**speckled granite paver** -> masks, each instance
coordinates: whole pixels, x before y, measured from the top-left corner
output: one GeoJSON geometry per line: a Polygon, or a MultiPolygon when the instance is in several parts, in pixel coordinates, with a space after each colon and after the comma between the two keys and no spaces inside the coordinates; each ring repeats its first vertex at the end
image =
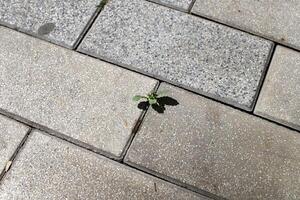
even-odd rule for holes
{"type": "Polygon", "coordinates": [[[137,171],[80,148],[57,139],[38,132],[33,132],[28,141],[0,186],[0,200],[7,200],[17,199],[28,200],[53,199],[57,200],[61,199],[84,200],[106,200],[110,199],[117,200],[131,200],[152,199],[160,200],[165,199],[192,200],[203,200],[207,199],[196,194],[137,171]]]}
{"type": "Polygon", "coordinates": [[[188,11],[188,9],[189,9],[191,5],[193,0],[148,0],[150,1],[158,3],[170,7],[184,11],[188,11]]]}
{"type": "Polygon", "coordinates": [[[223,0],[217,2],[209,0],[196,0],[192,10],[193,13],[225,23],[235,27],[237,27],[253,33],[258,34],[276,41],[280,43],[285,44],[300,50],[300,9],[300,1],[294,0],[238,0],[240,1],[232,0],[223,0]]]}
{"type": "Polygon", "coordinates": [[[0,89],[0,108],[31,121],[42,125],[57,131],[74,139],[88,144],[105,153],[115,157],[119,157],[123,149],[141,112],[132,101],[132,96],[139,94],[145,94],[152,90],[157,82],[151,79],[101,61],[82,55],[78,53],[2,27],[0,27],[0,89]]]}
{"type": "Polygon", "coordinates": [[[256,117],[180,89],[163,84],[160,88],[169,90],[168,95],[178,101],[180,105],[167,107],[164,114],[159,114],[152,110],[148,112],[140,130],[137,134],[126,157],[126,162],[137,167],[172,178],[187,184],[233,200],[248,200],[253,199],[276,200],[295,200],[300,198],[300,134],[256,117]]]}
{"type": "Polygon", "coordinates": [[[87,35],[79,47],[79,51],[137,70],[182,86],[206,95],[248,110],[252,110],[253,101],[256,97],[258,87],[267,62],[272,43],[254,36],[193,16],[158,5],[150,2],[137,0],[110,0],[98,17],[87,35]]]}
{"type": "Polygon", "coordinates": [[[274,55],[265,81],[256,106],[255,111],[256,114],[269,118],[278,122],[294,128],[300,130],[300,53],[290,49],[281,46],[277,46],[276,50],[274,55]]]}
{"type": "Polygon", "coordinates": [[[18,146],[19,145],[29,129],[29,128],[17,122],[0,115],[0,174],[4,168],[5,168],[6,164],[14,153],[18,146]]]}
{"type": "Polygon", "coordinates": [[[0,23],[10,27],[33,35],[70,48],[73,48],[76,41],[95,12],[100,0],[82,0],[78,1],[70,0],[31,0],[27,1],[13,0],[0,0],[0,23]]]}

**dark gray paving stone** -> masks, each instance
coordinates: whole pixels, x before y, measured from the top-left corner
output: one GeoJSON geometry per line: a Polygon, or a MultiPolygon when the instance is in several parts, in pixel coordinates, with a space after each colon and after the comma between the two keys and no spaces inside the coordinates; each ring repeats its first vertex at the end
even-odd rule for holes
{"type": "Polygon", "coordinates": [[[132,130],[141,113],[141,112],[132,101],[132,97],[137,94],[145,94],[151,91],[155,86],[157,81],[149,78],[81,54],[17,32],[0,26],[0,89],[0,109],[13,114],[36,124],[44,126],[61,133],[79,142],[83,142],[95,148],[96,151],[102,151],[110,156],[119,157],[132,133],[132,130]]]}
{"type": "Polygon", "coordinates": [[[153,173],[162,175],[174,179],[197,189],[202,189],[229,199],[244,200],[252,199],[285,200],[299,199],[300,193],[300,134],[285,128],[237,110],[180,89],[164,84],[160,89],[169,90],[168,95],[178,101],[180,105],[166,107],[165,114],[159,114],[153,110],[149,111],[127,154],[125,162],[153,173]]]}
{"type": "Polygon", "coordinates": [[[192,12],[198,15],[213,19],[232,26],[269,38],[283,44],[296,48],[300,50],[300,16],[299,12],[300,8],[300,1],[293,0],[289,1],[283,0],[263,1],[257,0],[242,0],[238,1],[234,0],[224,0],[216,2],[209,0],[197,0],[193,7],[192,12]]]}
{"type": "Polygon", "coordinates": [[[158,3],[170,7],[184,11],[188,11],[188,9],[189,9],[191,5],[193,0],[148,0],[150,1],[158,3]]]}
{"type": "Polygon", "coordinates": [[[0,24],[8,26],[47,40],[69,48],[73,48],[77,39],[78,39],[85,27],[89,22],[96,10],[97,6],[100,2],[100,0],[82,0],[78,1],[70,0],[32,0],[28,1],[12,0],[0,0],[0,24]]]}
{"type": "Polygon", "coordinates": [[[19,145],[29,129],[29,128],[17,122],[0,115],[0,174],[4,168],[11,157],[14,153],[18,146],[19,145]]]}
{"type": "Polygon", "coordinates": [[[30,136],[28,141],[0,186],[0,200],[20,199],[24,200],[53,199],[57,200],[61,199],[88,200],[104,200],[111,199],[118,200],[165,199],[192,200],[196,199],[203,200],[208,199],[194,193],[140,172],[92,153],[60,140],[45,135],[39,132],[35,132],[30,136]]]}
{"type": "Polygon", "coordinates": [[[196,91],[206,95],[248,110],[252,110],[252,105],[255,98],[259,84],[267,62],[272,43],[254,36],[202,19],[149,2],[137,0],[111,0],[99,16],[80,46],[79,51],[117,63],[135,70],[140,71],[196,91]]]}
{"type": "Polygon", "coordinates": [[[278,122],[294,128],[300,131],[300,53],[290,49],[281,46],[277,46],[276,50],[273,57],[270,67],[256,106],[255,111],[256,114],[269,118],[278,122]]]}

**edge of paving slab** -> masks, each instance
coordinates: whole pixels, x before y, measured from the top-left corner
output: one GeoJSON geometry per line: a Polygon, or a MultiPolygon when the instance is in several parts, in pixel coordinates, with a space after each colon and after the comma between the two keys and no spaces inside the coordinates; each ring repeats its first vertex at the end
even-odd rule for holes
{"type": "Polygon", "coordinates": [[[187,13],[190,11],[190,4],[187,9],[177,6],[166,3],[164,3],[159,0],[145,0],[147,1],[161,6],[169,8],[175,10],[182,12],[187,13]]]}
{"type": "Polygon", "coordinates": [[[47,127],[48,126],[46,126],[39,124],[27,119],[15,114],[0,108],[0,114],[24,124],[32,128],[48,133],[48,134],[59,138],[75,145],[79,146],[88,150],[106,157],[117,161],[121,161],[122,159],[121,155],[117,156],[112,154],[112,153],[105,151],[86,143],[79,140],[73,138],[64,134],[47,127]]]}
{"type": "Polygon", "coordinates": [[[137,170],[137,171],[141,171],[163,180],[171,183],[186,189],[190,191],[192,191],[200,195],[207,196],[205,197],[211,198],[217,200],[227,200],[226,198],[222,197],[216,195],[201,189],[197,188],[193,186],[182,182],[174,178],[167,176],[163,174],[147,168],[140,165],[134,163],[130,161],[125,157],[124,163],[133,168],[137,170]]]}
{"type": "Polygon", "coordinates": [[[258,32],[250,29],[250,28],[232,23],[232,22],[219,19],[215,17],[198,12],[193,9],[194,7],[194,5],[191,9],[190,14],[194,16],[208,20],[225,26],[241,31],[255,36],[260,37],[266,40],[272,41],[273,43],[275,42],[279,44],[295,50],[298,51],[300,51],[300,46],[293,45],[286,42],[278,39],[271,36],[268,36],[258,32]]]}
{"type": "Polygon", "coordinates": [[[101,0],[99,4],[91,17],[78,37],[74,43],[72,47],[72,50],[76,50],[79,46],[92,26],[99,15],[104,8],[106,4],[107,4],[109,0],[101,0]]]}
{"type": "MultiPolygon", "coordinates": [[[[83,39],[90,28],[99,14],[103,8],[104,6],[102,7],[97,7],[93,13],[90,17],[90,18],[85,25],[83,29],[82,29],[77,37],[71,45],[66,43],[62,41],[56,41],[47,37],[47,35],[44,36],[34,32],[33,31],[24,29],[3,21],[1,19],[0,22],[0,26],[2,26],[22,33],[48,42],[63,47],[73,50],[77,49],[76,48],[80,43],[83,39]]],[[[101,0],[101,2],[106,1],[108,0],[101,0]]]]}
{"type": "MultiPolygon", "coordinates": [[[[87,50],[83,49],[79,47],[76,51],[77,51],[83,54],[112,64],[125,69],[133,71],[142,75],[148,76],[148,77],[165,82],[184,89],[214,100],[236,108],[241,109],[248,112],[253,112],[255,104],[257,100],[258,95],[257,91],[254,97],[253,96],[253,101],[251,106],[250,107],[243,105],[240,104],[228,98],[223,98],[216,95],[211,94],[182,84],[157,75],[152,74],[140,69],[123,63],[107,57],[99,55],[95,53],[88,52],[87,50]]],[[[266,72],[266,70],[268,67],[270,63],[271,56],[273,53],[275,44],[271,41],[270,40],[271,47],[265,64],[262,73],[257,89],[260,89],[262,85],[266,72]]]]}
{"type": "MultiPolygon", "coordinates": [[[[169,182],[159,177],[156,177],[152,175],[137,169],[121,163],[94,152],[90,152],[89,150],[85,148],[69,142],[61,138],[57,138],[56,136],[47,134],[45,131],[31,128],[28,133],[26,138],[24,138],[24,140],[20,146],[20,147],[14,158],[14,160],[18,159],[18,155],[19,157],[22,152],[20,151],[25,147],[27,142],[29,141],[31,136],[34,134],[40,134],[46,136],[44,137],[49,137],[59,142],[64,143],[67,145],[71,146],[73,148],[78,148],[81,150],[79,151],[84,151],[94,156],[98,159],[101,159],[106,162],[110,163],[110,164],[118,167],[123,168],[131,173],[142,176],[151,180],[155,183],[155,181],[159,181],[163,183],[164,184],[175,187],[179,190],[185,192],[191,193],[198,197],[203,198],[207,197],[195,192],[187,189],[179,185],[177,185],[171,182],[169,182]]],[[[5,176],[9,171],[9,169],[1,180],[0,178],[0,183],[2,182],[5,177],[5,176]]],[[[14,164],[12,162],[11,166],[14,164]]],[[[208,197],[207,200],[209,200],[208,197]]]]}
{"type": "Polygon", "coordinates": [[[275,122],[281,125],[282,126],[290,128],[292,130],[296,129],[295,130],[296,132],[300,132],[300,125],[298,125],[294,123],[286,121],[287,120],[280,119],[271,115],[266,114],[268,113],[260,112],[260,111],[255,109],[254,112],[254,114],[261,117],[265,119],[265,118],[268,119],[274,123],[275,122]]]}
{"type": "Polygon", "coordinates": [[[17,156],[22,149],[27,140],[29,136],[32,132],[33,130],[32,128],[27,126],[28,130],[27,130],[25,135],[22,139],[18,146],[17,147],[14,152],[9,159],[8,162],[11,162],[7,168],[5,167],[0,174],[0,185],[2,181],[5,177],[7,173],[10,169],[14,162],[17,156]]]}
{"type": "MultiPolygon", "coordinates": [[[[142,110],[142,111],[132,130],[131,134],[123,150],[120,155],[120,161],[123,162],[124,162],[125,157],[135,137],[142,125],[144,121],[144,119],[146,115],[147,114],[149,109],[151,109],[149,105],[145,110],[142,110]]],[[[153,89],[154,93],[155,91],[156,93],[159,88],[161,83],[162,82],[158,81],[153,89]]],[[[138,107],[137,109],[139,109],[138,107]]]]}

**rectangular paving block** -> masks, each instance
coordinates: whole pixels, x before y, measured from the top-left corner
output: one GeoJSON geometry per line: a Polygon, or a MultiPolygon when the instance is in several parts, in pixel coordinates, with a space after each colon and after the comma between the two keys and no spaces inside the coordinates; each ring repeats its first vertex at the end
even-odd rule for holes
{"type": "Polygon", "coordinates": [[[137,0],[110,0],[95,22],[80,46],[79,51],[104,59],[158,78],[181,86],[248,110],[252,110],[254,100],[269,57],[269,53],[273,43],[254,36],[202,19],[149,2],[137,0]]]}
{"type": "Polygon", "coordinates": [[[0,0],[0,24],[25,32],[52,42],[69,48],[73,48],[76,42],[94,14],[101,0],[82,0],[78,1],[68,0],[61,1],[57,0],[32,0],[28,1],[10,0],[0,0]]]}
{"type": "Polygon", "coordinates": [[[151,109],[147,114],[140,130],[137,134],[125,158],[125,162],[136,167],[147,170],[151,173],[157,174],[177,180],[191,188],[204,190],[228,199],[237,200],[259,199],[270,200],[295,200],[300,198],[300,134],[249,114],[171,86],[164,84],[159,89],[168,91],[168,99],[162,100],[167,104],[173,103],[171,97],[180,103],[176,106],[166,106],[165,114],[160,114],[151,109]]]}
{"type": "Polygon", "coordinates": [[[206,200],[208,199],[197,194],[161,180],[150,176],[110,160],[66,142],[50,136],[47,136],[40,132],[35,131],[29,138],[29,139],[4,179],[0,187],[0,199],[5,200],[20,199],[24,200],[41,199],[53,199],[58,200],[63,199],[86,200],[105,200],[109,199],[120,200],[162,199],[195,200],[206,200]]]}
{"type": "Polygon", "coordinates": [[[256,105],[255,112],[257,114],[294,128],[300,131],[300,53],[290,49],[281,46],[277,46],[276,50],[273,57],[269,70],[257,103],[256,105]]]}
{"type": "Polygon", "coordinates": [[[295,48],[300,49],[300,11],[300,1],[294,0],[254,0],[256,1],[250,0],[223,0],[218,2],[207,0],[196,0],[192,10],[193,13],[202,16],[245,30],[268,38],[278,42],[295,48]]]}
{"type": "Polygon", "coordinates": [[[35,123],[59,132],[77,141],[83,142],[94,147],[96,151],[102,151],[118,158],[131,135],[132,130],[141,113],[132,100],[132,97],[137,94],[145,94],[152,90],[156,85],[157,81],[84,55],[78,53],[2,27],[0,27],[0,80],[0,109],[18,116],[35,123]]]}
{"type": "Polygon", "coordinates": [[[17,122],[0,115],[0,175],[7,163],[10,159],[25,136],[29,129],[28,127],[17,122]]]}
{"type": "Polygon", "coordinates": [[[165,5],[169,7],[174,7],[172,8],[178,9],[184,11],[188,11],[188,8],[189,10],[191,3],[192,5],[193,0],[148,0],[154,2],[164,5],[165,5]]]}

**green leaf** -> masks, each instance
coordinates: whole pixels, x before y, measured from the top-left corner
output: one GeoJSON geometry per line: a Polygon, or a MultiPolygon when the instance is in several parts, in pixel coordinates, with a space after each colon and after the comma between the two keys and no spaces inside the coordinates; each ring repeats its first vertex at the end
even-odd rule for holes
{"type": "Polygon", "coordinates": [[[134,102],[135,101],[138,101],[142,99],[143,98],[147,98],[145,97],[140,95],[136,95],[132,98],[134,102]]]}
{"type": "Polygon", "coordinates": [[[155,98],[153,99],[148,99],[150,105],[152,105],[157,104],[157,99],[155,98]]]}

